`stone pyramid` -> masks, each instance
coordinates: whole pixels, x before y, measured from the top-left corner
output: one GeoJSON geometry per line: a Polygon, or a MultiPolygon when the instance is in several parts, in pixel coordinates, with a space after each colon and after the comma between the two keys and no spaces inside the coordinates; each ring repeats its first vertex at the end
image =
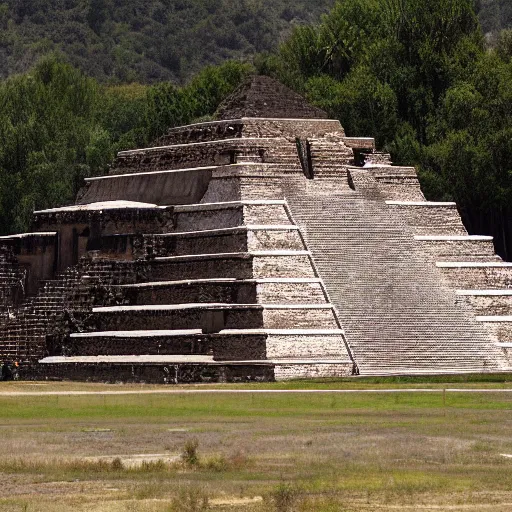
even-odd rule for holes
{"type": "Polygon", "coordinates": [[[19,361],[23,379],[61,379],[168,383],[246,381],[360,375],[407,375],[512,371],[512,266],[495,255],[491,237],[468,235],[454,203],[429,202],[422,194],[415,168],[392,166],[388,155],[377,152],[373,139],[347,137],[338,121],[331,120],[294,93],[266,77],[252,77],[220,107],[218,121],[173,128],[152,147],[118,153],[108,176],[88,178],[73,205],[34,212],[33,232],[0,238],[0,360],[19,361]]]}
{"type": "Polygon", "coordinates": [[[222,120],[226,119],[257,118],[285,118],[308,119],[327,119],[327,115],[324,111],[307,103],[304,98],[279,82],[267,76],[255,75],[248,77],[219,107],[215,115],[216,119],[222,120]]]}

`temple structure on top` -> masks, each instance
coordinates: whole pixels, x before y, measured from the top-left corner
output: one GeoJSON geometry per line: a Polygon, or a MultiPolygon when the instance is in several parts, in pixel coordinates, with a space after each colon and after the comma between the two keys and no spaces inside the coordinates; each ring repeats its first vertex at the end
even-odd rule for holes
{"type": "Polygon", "coordinates": [[[19,361],[21,378],[156,382],[219,382],[361,375],[399,375],[496,372],[512,371],[512,266],[495,255],[491,237],[468,236],[454,203],[429,202],[424,199],[414,168],[392,166],[388,155],[376,151],[373,139],[348,137],[340,124],[284,86],[267,77],[250,77],[218,110],[216,121],[174,128],[149,148],[120,152],[108,175],[87,179],[74,205],[34,212],[33,232],[0,238],[0,360],[19,361]]]}

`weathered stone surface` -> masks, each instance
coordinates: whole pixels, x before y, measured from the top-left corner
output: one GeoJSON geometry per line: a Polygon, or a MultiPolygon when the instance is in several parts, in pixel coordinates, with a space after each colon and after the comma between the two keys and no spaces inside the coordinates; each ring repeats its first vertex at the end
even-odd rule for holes
{"type": "Polygon", "coordinates": [[[302,119],[327,119],[327,114],[320,109],[310,105],[299,95],[282,84],[266,76],[251,76],[243,82],[227,100],[220,105],[216,114],[217,119],[239,119],[244,117],[302,119]]]}
{"type": "MultiPolygon", "coordinates": [[[[283,137],[293,141],[295,138],[322,137],[334,133],[344,136],[344,130],[338,120],[322,119],[278,119],[274,115],[270,118],[251,117],[202,123],[170,129],[167,134],[155,141],[154,147],[163,146],[239,138],[270,138],[283,137]]],[[[354,147],[362,147],[366,149],[374,149],[375,145],[373,139],[355,139],[347,138],[347,145],[354,147]]]]}

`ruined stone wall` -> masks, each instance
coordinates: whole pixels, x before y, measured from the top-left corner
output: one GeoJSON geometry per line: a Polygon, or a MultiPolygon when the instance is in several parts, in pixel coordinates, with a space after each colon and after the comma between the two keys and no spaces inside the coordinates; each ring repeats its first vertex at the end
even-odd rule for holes
{"type": "Polygon", "coordinates": [[[212,173],[212,168],[204,168],[195,170],[131,174],[105,177],[87,180],[85,186],[79,193],[77,200],[77,204],[85,204],[93,202],[98,202],[119,200],[141,202],[150,204],[161,205],[196,204],[200,202],[208,187],[212,173]]]}
{"type": "Polygon", "coordinates": [[[5,315],[8,309],[22,300],[25,294],[27,274],[27,270],[21,266],[15,256],[11,247],[4,245],[0,245],[0,314],[5,315]]]}
{"type": "Polygon", "coordinates": [[[33,295],[38,289],[42,280],[51,279],[56,271],[57,265],[57,238],[54,233],[29,233],[31,234],[18,235],[0,238],[0,244],[7,250],[12,252],[12,259],[14,267],[23,268],[23,295],[33,295]]]}
{"type": "Polygon", "coordinates": [[[22,365],[20,369],[20,376],[23,380],[42,381],[49,379],[54,380],[69,380],[87,382],[117,383],[119,382],[134,383],[174,384],[226,382],[261,382],[274,380],[273,364],[251,365],[235,365],[187,364],[145,364],[85,363],[49,364],[41,365],[22,365]]]}
{"type": "Polygon", "coordinates": [[[0,325],[0,337],[2,341],[0,348],[0,360],[13,359],[24,361],[32,361],[37,360],[55,351],[59,352],[59,348],[70,332],[81,328],[81,319],[87,316],[94,304],[108,300],[111,293],[109,287],[114,284],[134,283],[144,275],[144,262],[131,263],[83,260],[80,264],[59,274],[52,280],[45,283],[35,296],[27,298],[25,303],[11,310],[9,318],[0,325]]]}
{"type": "Polygon", "coordinates": [[[225,120],[196,124],[170,129],[168,133],[154,142],[151,146],[156,147],[231,139],[244,138],[285,138],[293,142],[296,138],[323,137],[326,135],[335,133],[340,136],[344,136],[344,131],[339,121],[324,119],[302,119],[252,118],[246,117],[242,119],[225,120]]]}
{"type": "Polygon", "coordinates": [[[111,175],[144,172],[149,172],[200,167],[219,166],[245,162],[279,163],[286,164],[291,163],[298,164],[298,157],[295,144],[283,139],[232,139],[219,141],[144,149],[119,153],[110,172],[111,175]]]}
{"type": "Polygon", "coordinates": [[[212,141],[213,140],[221,140],[239,138],[243,136],[244,120],[226,120],[224,121],[218,121],[196,124],[170,129],[166,134],[155,141],[152,145],[154,147],[212,141]]]}

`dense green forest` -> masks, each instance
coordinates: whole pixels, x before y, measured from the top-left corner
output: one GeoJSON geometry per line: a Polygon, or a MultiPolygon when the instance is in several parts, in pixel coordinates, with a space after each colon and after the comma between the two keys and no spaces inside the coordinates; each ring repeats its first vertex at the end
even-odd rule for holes
{"type": "MultiPolygon", "coordinates": [[[[342,121],[349,136],[375,136],[379,146],[390,151],[397,163],[417,165],[425,194],[430,199],[458,201],[470,232],[495,235],[499,252],[512,257],[512,30],[495,33],[493,46],[489,48],[477,14],[478,5],[469,0],[341,0],[318,22],[296,25],[275,51],[261,51],[250,65],[236,60],[206,68],[180,88],[165,80],[151,85],[105,83],[82,72],[77,63],[68,64],[62,55],[46,57],[29,71],[0,82],[0,230],[5,233],[27,229],[32,209],[70,202],[85,176],[105,172],[116,150],[145,145],[169,127],[212,115],[218,103],[250,72],[257,71],[278,78],[342,121]]],[[[61,0],[60,5],[76,5],[75,0],[61,0]]]]}
{"type": "Polygon", "coordinates": [[[502,30],[508,28],[512,28],[512,2],[509,0],[479,0],[477,4],[477,8],[479,12],[479,19],[485,34],[492,34],[496,35],[502,30]]]}
{"type": "MultiPolygon", "coordinates": [[[[168,79],[181,84],[207,65],[218,64],[229,59],[251,59],[254,54],[273,50],[283,41],[294,27],[301,24],[315,22],[334,5],[335,0],[61,0],[0,0],[0,78],[27,71],[41,57],[52,52],[61,52],[71,64],[98,80],[121,83],[132,82],[151,83],[168,79]]],[[[495,44],[496,34],[503,28],[512,27],[512,2],[508,0],[477,0],[476,4],[483,30],[491,44],[495,44]]]]}
{"type": "Polygon", "coordinates": [[[85,0],[0,0],[0,76],[6,77],[14,73],[24,72],[43,55],[53,51],[63,52],[69,62],[89,75],[102,81],[150,83],[165,80],[182,82],[207,65],[217,64],[229,59],[250,59],[255,53],[272,50],[282,41],[296,24],[315,21],[334,4],[334,0],[85,0]]]}

